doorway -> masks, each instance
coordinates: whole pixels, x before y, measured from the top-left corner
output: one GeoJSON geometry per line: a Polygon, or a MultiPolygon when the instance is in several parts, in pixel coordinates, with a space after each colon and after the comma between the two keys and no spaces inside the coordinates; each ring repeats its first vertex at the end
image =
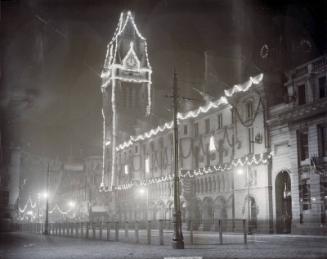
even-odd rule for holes
{"type": "Polygon", "coordinates": [[[291,180],[288,171],[281,171],[276,178],[275,186],[276,204],[276,233],[291,233],[292,217],[292,209],[291,186],[291,180]]]}

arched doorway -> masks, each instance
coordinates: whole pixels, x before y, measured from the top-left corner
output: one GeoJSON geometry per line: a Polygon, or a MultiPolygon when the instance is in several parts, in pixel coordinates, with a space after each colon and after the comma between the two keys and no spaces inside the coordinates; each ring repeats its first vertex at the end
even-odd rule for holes
{"type": "Polygon", "coordinates": [[[276,176],[275,186],[276,208],[276,233],[291,233],[292,215],[292,211],[291,188],[291,182],[289,174],[287,171],[282,171],[276,176]]]}

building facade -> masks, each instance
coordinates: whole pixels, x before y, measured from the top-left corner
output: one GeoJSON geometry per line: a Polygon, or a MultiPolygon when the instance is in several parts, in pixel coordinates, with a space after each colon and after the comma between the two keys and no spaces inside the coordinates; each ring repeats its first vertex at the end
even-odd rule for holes
{"type": "Polygon", "coordinates": [[[284,86],[287,90],[287,102],[271,107],[269,124],[271,129],[271,137],[273,152],[272,168],[273,198],[277,232],[300,232],[319,232],[326,233],[327,176],[326,172],[327,162],[327,89],[326,79],[327,71],[327,56],[322,56],[316,59],[295,68],[287,73],[288,79],[284,86]]]}
{"type": "MultiPolygon", "coordinates": [[[[264,75],[261,74],[239,85],[225,91],[225,96],[187,113],[179,114],[179,163],[181,182],[181,203],[183,222],[191,220],[195,223],[195,227],[207,230],[215,228],[215,219],[248,219],[253,230],[266,232],[272,230],[272,212],[271,201],[272,197],[271,182],[271,163],[270,146],[267,129],[265,125],[266,108],[262,79],[264,75]]],[[[139,135],[130,137],[129,141],[122,143],[116,147],[118,184],[115,188],[118,202],[117,209],[121,220],[152,219],[172,219],[173,199],[173,136],[172,121],[163,125],[139,135]]]]}

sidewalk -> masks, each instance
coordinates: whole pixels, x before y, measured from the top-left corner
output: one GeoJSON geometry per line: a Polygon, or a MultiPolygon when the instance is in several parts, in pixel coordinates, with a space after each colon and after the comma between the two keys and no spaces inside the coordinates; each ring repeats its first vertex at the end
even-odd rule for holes
{"type": "Polygon", "coordinates": [[[251,258],[303,258],[307,259],[316,258],[318,259],[327,258],[327,241],[326,237],[321,238],[315,237],[314,239],[292,236],[255,236],[254,240],[247,245],[241,244],[211,245],[198,245],[188,246],[183,250],[173,250],[170,245],[160,246],[117,242],[109,241],[89,240],[64,237],[49,236],[27,233],[13,233],[11,234],[0,234],[0,259],[11,259],[22,258],[26,259],[53,258],[83,258],[113,258],[117,259],[126,258],[144,258],[153,259],[176,256],[201,256],[204,258],[240,258],[244,259],[251,258]]]}

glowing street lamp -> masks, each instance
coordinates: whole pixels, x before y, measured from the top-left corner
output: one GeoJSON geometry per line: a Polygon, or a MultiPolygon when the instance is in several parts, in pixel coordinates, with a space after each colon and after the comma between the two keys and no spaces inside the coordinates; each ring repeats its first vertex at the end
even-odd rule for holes
{"type": "Polygon", "coordinates": [[[68,205],[70,209],[74,209],[76,205],[76,202],[74,201],[70,201],[69,200],[68,205]]]}
{"type": "Polygon", "coordinates": [[[45,192],[41,193],[41,197],[44,199],[48,199],[49,197],[49,193],[47,191],[43,191],[45,192]]]}

